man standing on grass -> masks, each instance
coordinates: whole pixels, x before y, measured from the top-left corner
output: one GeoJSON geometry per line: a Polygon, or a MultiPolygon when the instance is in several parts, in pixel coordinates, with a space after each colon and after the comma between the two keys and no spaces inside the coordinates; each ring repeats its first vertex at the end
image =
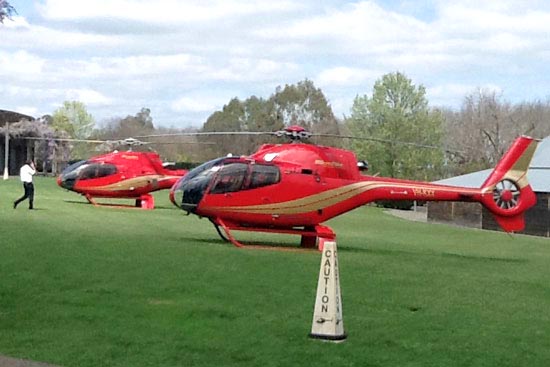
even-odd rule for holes
{"type": "Polygon", "coordinates": [[[15,201],[13,205],[14,209],[16,209],[17,205],[24,200],[28,198],[29,200],[29,209],[33,209],[34,191],[33,176],[36,172],[35,166],[33,160],[27,160],[25,165],[22,166],[20,170],[20,178],[23,183],[24,191],[24,195],[20,198],[15,201]]]}

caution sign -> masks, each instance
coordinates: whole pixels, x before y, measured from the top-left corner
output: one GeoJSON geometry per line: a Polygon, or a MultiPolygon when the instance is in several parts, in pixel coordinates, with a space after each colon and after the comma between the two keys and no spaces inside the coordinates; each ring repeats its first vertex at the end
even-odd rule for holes
{"type": "Polygon", "coordinates": [[[324,241],[317,290],[312,326],[310,337],[332,341],[343,341],[347,336],[344,330],[342,311],[342,302],[340,290],[337,249],[336,241],[324,241]]]}

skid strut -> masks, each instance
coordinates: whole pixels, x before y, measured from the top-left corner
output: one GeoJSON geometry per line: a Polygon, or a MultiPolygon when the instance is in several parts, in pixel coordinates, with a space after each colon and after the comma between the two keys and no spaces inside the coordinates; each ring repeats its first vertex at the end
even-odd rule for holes
{"type": "Polygon", "coordinates": [[[212,221],[218,233],[223,240],[230,242],[235,246],[241,248],[248,246],[239,241],[233,236],[231,231],[241,231],[258,232],[282,234],[299,235],[301,237],[300,248],[310,249],[317,248],[322,252],[324,241],[329,240],[333,240],[337,237],[330,227],[319,225],[306,227],[303,229],[287,229],[273,228],[247,227],[235,225],[230,225],[219,219],[212,220],[212,221]]]}

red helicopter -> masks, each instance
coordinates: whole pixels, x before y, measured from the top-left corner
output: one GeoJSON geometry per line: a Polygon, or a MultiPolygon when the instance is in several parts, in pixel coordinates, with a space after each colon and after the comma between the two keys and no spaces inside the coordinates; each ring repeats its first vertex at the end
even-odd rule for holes
{"type": "Polygon", "coordinates": [[[516,140],[480,188],[471,188],[441,185],[425,182],[363,175],[361,171],[365,166],[364,162],[358,162],[353,152],[342,149],[308,144],[299,141],[312,135],[299,126],[292,126],[276,134],[291,137],[293,144],[264,144],[251,156],[235,157],[223,157],[205,163],[189,172],[175,183],[170,192],[170,199],[175,205],[189,213],[208,218],[214,225],[220,236],[240,248],[244,245],[233,237],[232,231],[253,231],[301,235],[301,247],[309,248],[318,246],[321,251],[324,239],[335,239],[334,231],[321,223],[375,200],[468,201],[480,202],[492,212],[500,226],[507,231],[518,231],[524,228],[523,212],[535,204],[536,198],[527,180],[526,172],[537,145],[537,140],[523,136],[516,140]]]}
{"type": "MultiPolygon", "coordinates": [[[[135,206],[146,209],[154,209],[154,198],[150,193],[154,191],[171,188],[177,180],[186,174],[188,170],[174,170],[166,168],[156,152],[148,152],[117,151],[101,155],[77,162],[67,167],[58,177],[57,182],[60,187],[82,194],[90,203],[97,205],[94,198],[136,199],[135,206]]],[[[128,146],[144,144],[138,140],[130,138],[122,142],[128,146]]]]}

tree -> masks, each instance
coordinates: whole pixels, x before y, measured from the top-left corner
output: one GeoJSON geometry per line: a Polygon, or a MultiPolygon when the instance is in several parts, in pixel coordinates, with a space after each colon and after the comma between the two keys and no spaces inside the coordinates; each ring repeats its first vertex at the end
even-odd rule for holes
{"type": "Polygon", "coordinates": [[[356,97],[352,107],[352,112],[347,124],[352,134],[361,137],[387,140],[388,144],[377,141],[363,141],[357,140],[352,143],[353,149],[361,159],[367,159],[374,171],[389,177],[431,180],[439,176],[443,161],[443,150],[427,148],[405,144],[403,142],[415,143],[421,145],[440,146],[442,138],[442,116],[439,112],[430,110],[425,94],[425,89],[422,85],[416,86],[404,74],[398,72],[385,75],[375,83],[372,97],[365,95],[356,97]]]}
{"type": "Polygon", "coordinates": [[[286,85],[284,89],[277,88],[275,94],[271,96],[270,100],[272,101],[277,120],[281,122],[284,126],[299,125],[314,133],[338,134],[339,130],[337,121],[329,104],[321,89],[316,88],[311,80],[306,79],[300,82],[296,85],[286,85]]]}
{"type": "Polygon", "coordinates": [[[4,19],[11,19],[12,15],[17,14],[17,12],[13,6],[11,6],[7,0],[0,0],[0,23],[2,23],[3,25],[4,19]]]}
{"type": "Polygon", "coordinates": [[[52,127],[58,131],[65,131],[71,138],[80,139],[85,139],[90,136],[94,128],[95,122],[91,114],[88,113],[84,103],[77,101],[65,101],[62,107],[55,110],[52,116],[52,127]]]}
{"type": "MultiPolygon", "coordinates": [[[[52,127],[58,132],[65,132],[70,138],[79,139],[87,139],[92,134],[95,122],[91,114],[88,113],[84,103],[77,101],[65,101],[61,107],[54,111],[52,118],[52,127]]],[[[73,159],[79,158],[83,158],[89,155],[90,147],[85,144],[87,143],[74,143],[71,154],[73,159]]]]}
{"type": "Polygon", "coordinates": [[[155,130],[151,113],[150,108],[143,108],[135,115],[128,115],[124,118],[114,118],[109,121],[105,127],[96,132],[96,137],[107,140],[113,140],[124,139],[137,136],[152,134],[155,130]]]}
{"type": "Polygon", "coordinates": [[[123,119],[119,121],[116,134],[115,135],[117,138],[122,139],[139,135],[144,135],[151,134],[154,130],[153,119],[150,114],[151,112],[149,108],[141,108],[140,112],[139,112],[134,116],[129,115],[123,119]]]}
{"type": "MultiPolygon", "coordinates": [[[[202,131],[207,132],[213,131],[250,132],[268,132],[280,130],[286,126],[295,125],[300,125],[312,132],[322,133],[337,134],[340,129],[331,108],[321,90],[316,88],[312,82],[307,79],[295,85],[287,85],[283,88],[277,87],[275,92],[267,100],[253,96],[244,101],[234,98],[219,111],[214,112],[207,120],[203,127],[202,131]]],[[[233,136],[222,137],[205,137],[200,139],[204,141],[214,141],[218,144],[214,149],[218,156],[229,153],[250,154],[255,150],[260,143],[271,141],[265,137],[249,136],[233,136]],[[235,152],[236,146],[240,151],[235,152]]]]}
{"type": "Polygon", "coordinates": [[[539,138],[544,138],[550,134],[550,127],[547,122],[550,117],[550,102],[523,103],[514,105],[504,100],[502,96],[493,91],[485,89],[479,89],[465,96],[460,111],[445,110],[446,144],[449,148],[463,152],[460,163],[454,167],[450,173],[456,175],[492,167],[496,164],[513,141],[520,135],[529,135],[539,138]]]}

